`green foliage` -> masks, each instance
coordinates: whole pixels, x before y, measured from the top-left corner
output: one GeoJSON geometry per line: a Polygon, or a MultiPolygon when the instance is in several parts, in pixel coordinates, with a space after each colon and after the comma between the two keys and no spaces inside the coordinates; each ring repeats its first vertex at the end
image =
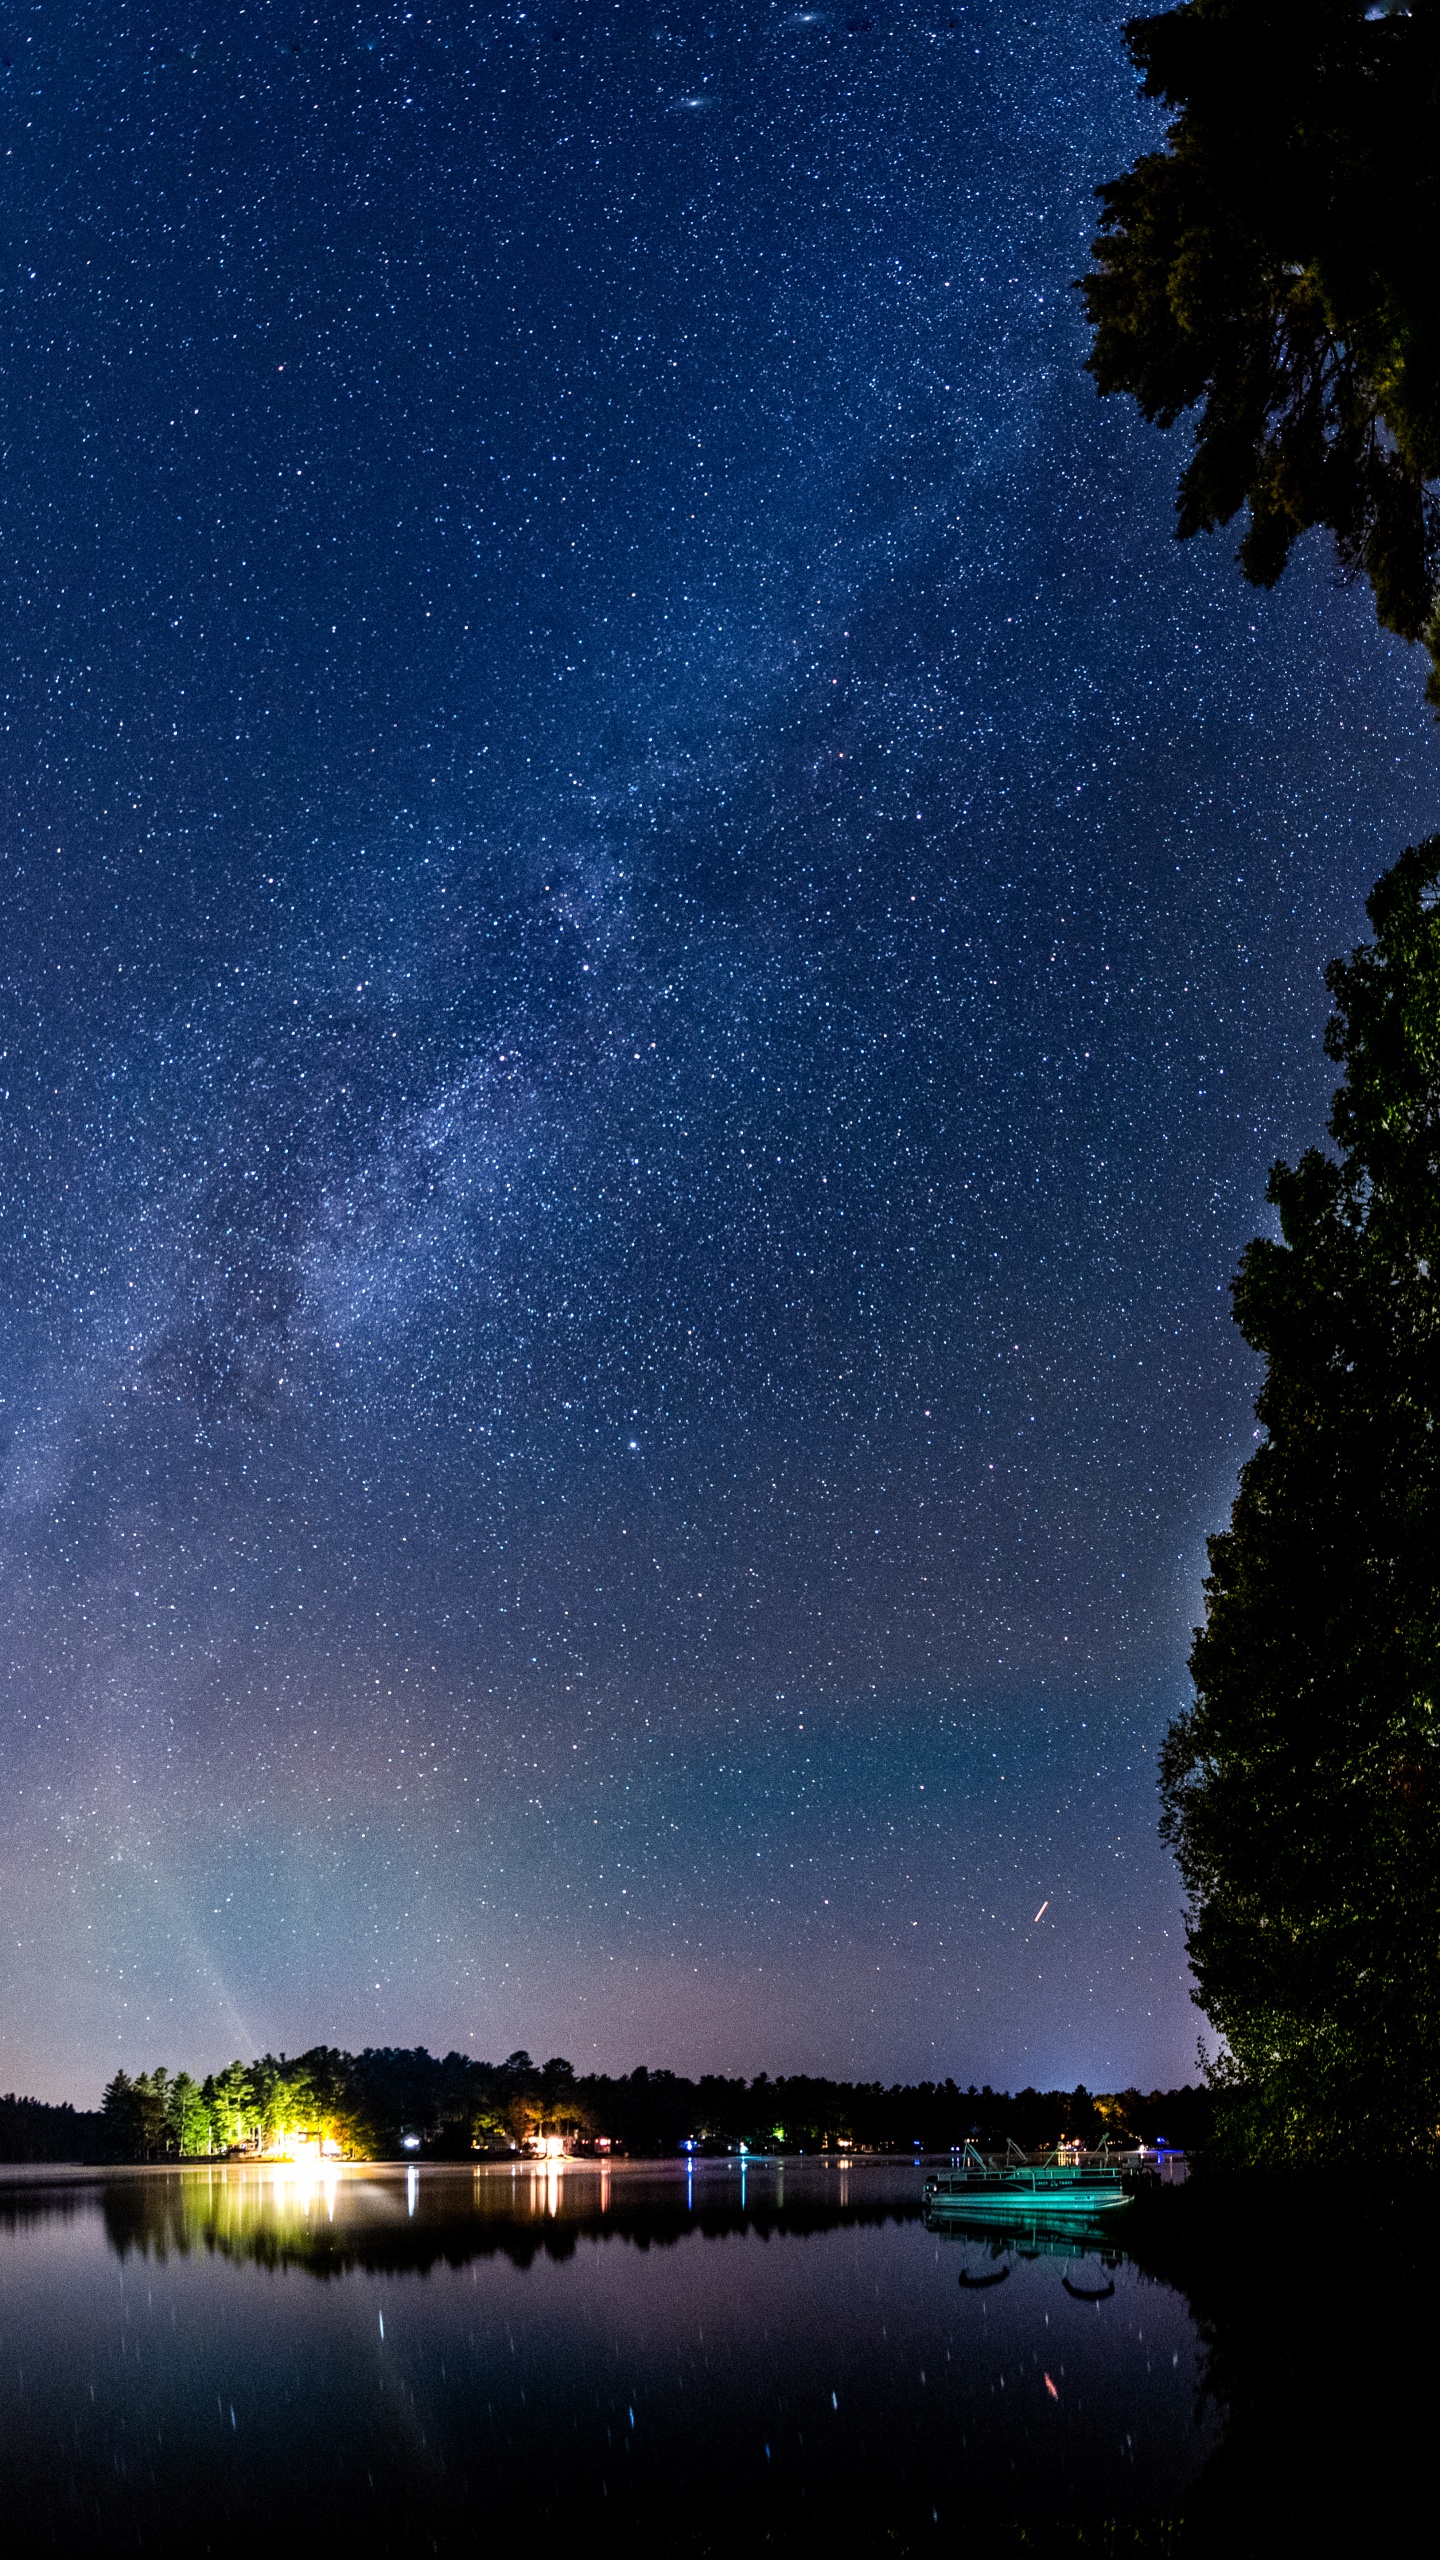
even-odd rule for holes
{"type": "Polygon", "coordinates": [[[195,2135],[200,2095],[193,2081],[183,2072],[173,2084],[163,2066],[132,2080],[121,2069],[103,2092],[102,2117],[108,2151],[119,2159],[163,2159],[176,2150],[205,2148],[203,2141],[183,2139],[182,2126],[195,2135]]]}
{"type": "MultiPolygon", "coordinates": [[[[1154,2139],[1195,2147],[1208,2137],[1212,2110],[1207,2092],[1195,2089],[1094,2099],[1085,2090],[1005,2093],[943,2081],[891,2086],[808,2077],[687,2078],[666,2070],[580,2076],[559,2056],[539,2066],[523,2051],[496,2065],[455,2051],[437,2059],[423,2048],[373,2048],[356,2055],[318,2046],[296,2060],[267,2056],[249,2066],[234,2063],[195,2092],[217,2153],[263,2145],[267,2121],[282,2141],[295,2136],[335,2141],[349,2158],[396,2159],[410,2135],[426,2160],[468,2160],[488,2150],[510,2156],[536,2132],[604,2138],[618,2154],[673,2156],[681,2142],[712,2150],[857,2148],[942,2151],[970,2136],[999,2145],[1010,2135],[1025,2148],[1047,2147],[1062,2137],[1154,2139]]],[[[180,2145],[174,2127],[184,2073],[166,2082],[172,2127],[160,2149],[146,2149],[138,2093],[163,2073],[132,2083],[122,2071],[112,2081],[95,2128],[100,2156],[127,2159],[170,2156],[180,2145]]]]}
{"type": "Polygon", "coordinates": [[[214,2148],[221,2153],[237,2148],[249,2138],[254,2126],[254,2093],[245,2066],[237,2059],[204,2084],[204,2093],[211,2115],[214,2148]]]}
{"type": "Polygon", "coordinates": [[[1266,1367],[1256,1410],[1266,1437],[1243,1471],[1229,1529],[1211,1541],[1206,1617],[1192,1656],[1196,1703],[1170,1730],[1161,1773],[1166,1827],[1192,1898],[1190,1945],[1199,2001],[1229,2046],[1218,2076],[1230,2142],[1240,2157],[1301,2158],[1357,2141],[1392,2155],[1432,2154],[1440,2140],[1440,899],[1440,838],[1402,856],[1368,904],[1376,938],[1328,973],[1336,1006],[1326,1045],[1345,1071],[1329,1123],[1339,1159],[1312,1151],[1270,1179],[1282,1237],[1249,1245],[1235,1285],[1235,1316],[1266,1367]]]}
{"type": "Polygon", "coordinates": [[[200,2088],[188,2073],[181,2071],[170,2084],[166,2105],[165,2130],[178,2156],[201,2156],[209,2153],[212,2146],[210,2111],[200,2088]]]}
{"type": "Polygon", "coordinates": [[[1273,585],[1304,529],[1329,527],[1346,567],[1369,578],[1381,624],[1432,649],[1431,697],[1440,705],[1440,524],[1433,485],[1440,473],[1440,301],[1434,286],[1440,207],[1440,0],[1416,0],[1396,14],[1368,13],[1364,0],[1189,0],[1187,5],[1129,23],[1125,34],[1147,95],[1174,110],[1165,145],[1099,191],[1104,211],[1084,294],[1095,337],[1089,363],[1102,393],[1127,393],[1162,427],[1199,408],[1193,454],[1179,481],[1178,530],[1182,538],[1250,512],[1238,558],[1254,583],[1273,585]]]}

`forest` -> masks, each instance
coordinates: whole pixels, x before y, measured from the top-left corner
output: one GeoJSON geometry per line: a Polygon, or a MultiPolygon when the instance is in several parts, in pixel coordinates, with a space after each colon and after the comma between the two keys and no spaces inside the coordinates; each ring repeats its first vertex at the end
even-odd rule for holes
{"type": "Polygon", "coordinates": [[[266,2056],[199,2078],[184,2069],[114,2074],[98,2111],[84,2112],[12,2096],[0,2098],[0,2159],[113,2163],[237,2157],[324,2142],[346,2158],[453,2160],[512,2155],[546,2135],[568,2136],[580,2151],[603,2142],[617,2156],[670,2157],[684,2149],[786,2153],[845,2147],[871,2151],[944,2151],[968,2137],[1000,2146],[1010,2137],[1029,2150],[1070,2137],[1090,2143],[1163,2139],[1194,2149],[1208,2132],[1211,2102],[1204,2088],[1094,2095],[1086,2090],[1007,2093],[946,2081],[887,2085],[802,2076],[690,2077],[642,2066],[622,2075],[579,2074],[560,2056],[538,2065],[521,2049],[496,2065],[453,2052],[438,2059],[423,2048],[371,2048],[357,2055],[319,2045],[297,2058],[266,2056]]]}

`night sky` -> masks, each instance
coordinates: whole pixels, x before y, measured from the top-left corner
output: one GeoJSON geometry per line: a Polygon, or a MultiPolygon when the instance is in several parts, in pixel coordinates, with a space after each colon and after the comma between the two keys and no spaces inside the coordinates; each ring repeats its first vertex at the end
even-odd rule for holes
{"type": "Polygon", "coordinates": [[[1153,135],[1117,34],[1131,0],[832,9],[119,7],[6,11],[0,1035],[0,2082],[91,2104],[110,2071],[335,2040],[653,2064],[1118,2085],[1195,2075],[1178,1880],[1156,1837],[1155,1749],[1179,1704],[1204,1555],[1252,1438],[1255,1375],[1226,1294],[1272,1159],[1320,1133],[1325,957],[1358,938],[1367,886],[1438,805],[1422,670],[1315,545],[1271,598],[1245,588],[1225,540],[1179,547],[1169,531],[1180,446],[1093,393],[1078,298],[1096,185],[1153,135]]]}

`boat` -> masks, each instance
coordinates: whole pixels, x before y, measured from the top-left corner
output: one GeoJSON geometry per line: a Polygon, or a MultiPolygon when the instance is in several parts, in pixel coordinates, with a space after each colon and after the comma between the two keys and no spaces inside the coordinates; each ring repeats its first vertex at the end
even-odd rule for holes
{"type": "Polygon", "coordinates": [[[1125,2176],[1135,2166],[1133,2158],[1108,2151],[1086,2152],[1066,2143],[1047,2153],[1025,2154],[1012,2141],[1004,2155],[984,2155],[968,2140],[948,2170],[931,2171],[924,2182],[926,2220],[1012,2215],[1083,2218],[1127,2203],[1125,2176]]]}

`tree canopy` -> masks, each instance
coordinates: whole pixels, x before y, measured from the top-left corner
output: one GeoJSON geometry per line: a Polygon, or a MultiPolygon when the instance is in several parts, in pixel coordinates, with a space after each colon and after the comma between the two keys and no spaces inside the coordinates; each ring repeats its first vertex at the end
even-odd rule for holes
{"type": "Polygon", "coordinates": [[[1191,1656],[1196,1702],[1170,1730],[1161,1773],[1166,1827],[1192,1900],[1189,1940],[1199,2003],[1227,2040],[1231,2137],[1252,2157],[1301,2157],[1355,2141],[1399,2157],[1440,2149],[1440,837],[1402,856],[1368,902],[1375,939],[1330,969],[1329,1053],[1344,1069],[1329,1123],[1337,1154],[1311,1151],[1270,1178],[1282,1235],[1249,1245],[1235,1285],[1235,1316],[1266,1365],[1256,1411],[1266,1436],[1243,1470],[1229,1528],[1211,1541],[1205,1620],[1191,1656]]]}
{"type": "Polygon", "coordinates": [[[332,2142],[349,2158],[467,2160],[488,2154],[513,2157],[535,2134],[569,2134],[637,2157],[687,2150],[863,2148],[944,2150],[968,2136],[1035,2149],[1065,2136],[1122,2143],[1161,2135],[1184,2148],[1205,2138],[1212,2116],[1208,2093],[1200,2089],[1107,2094],[1026,2089],[1014,2095],[947,2081],[889,2085],[842,2082],[807,2075],[689,2078],[664,2069],[581,2075],[560,2055],[538,2065],[521,2049],[496,2064],[454,2050],[438,2059],[423,2048],[369,2048],[358,2055],[319,2045],[303,2055],[233,2063],[198,2086],[185,2072],[115,2073],[98,2118],[76,2119],[73,2110],[36,2110],[34,2101],[0,2101],[0,2157],[5,2157],[6,2104],[62,2120],[52,2127],[16,2123],[16,2141],[91,2139],[91,2156],[122,2160],[261,2155],[294,2140],[332,2142]]]}
{"type": "Polygon", "coordinates": [[[1440,299],[1434,286],[1440,229],[1440,0],[1381,10],[1363,0],[1189,0],[1187,5],[1128,23],[1125,35],[1146,95],[1173,110],[1165,144],[1098,191],[1104,208],[1091,274],[1081,283],[1094,333],[1089,365],[1102,393],[1128,393],[1163,428],[1198,408],[1193,451],[1179,481],[1177,530],[1182,538],[1250,514],[1238,558],[1252,582],[1273,585],[1303,530],[1328,527],[1346,568],[1369,579],[1382,625],[1431,649],[1430,698],[1440,705],[1440,299]]]}

